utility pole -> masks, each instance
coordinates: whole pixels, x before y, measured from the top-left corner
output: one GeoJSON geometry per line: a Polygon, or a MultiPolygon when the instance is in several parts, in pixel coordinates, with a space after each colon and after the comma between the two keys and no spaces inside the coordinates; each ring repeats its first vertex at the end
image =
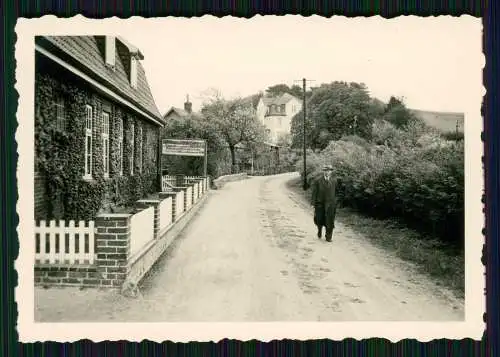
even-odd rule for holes
{"type": "Polygon", "coordinates": [[[306,109],[306,85],[307,81],[314,81],[312,80],[308,80],[305,78],[302,79],[303,91],[303,144],[303,174],[304,172],[303,179],[303,191],[307,190],[307,186],[306,167],[306,116],[307,118],[306,109]]]}

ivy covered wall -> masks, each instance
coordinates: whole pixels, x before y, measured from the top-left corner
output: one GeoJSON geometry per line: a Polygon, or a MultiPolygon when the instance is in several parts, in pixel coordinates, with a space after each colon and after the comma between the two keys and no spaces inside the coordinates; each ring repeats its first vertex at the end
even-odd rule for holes
{"type": "Polygon", "coordinates": [[[105,100],[87,85],[73,78],[67,74],[38,71],[35,80],[35,168],[44,179],[44,187],[38,190],[34,195],[44,196],[43,205],[35,208],[35,219],[91,219],[101,211],[113,212],[121,208],[129,207],[137,200],[157,190],[157,153],[158,127],[141,119],[127,108],[105,100]],[[92,151],[92,180],[84,179],[85,163],[85,137],[86,105],[93,106],[92,151]],[[103,109],[110,113],[109,145],[109,178],[104,178],[102,129],[102,115],[103,109]],[[56,126],[56,108],[54,104],[57,96],[64,98],[66,126],[63,131],[56,126]],[[123,175],[120,174],[119,119],[123,119],[123,175]],[[134,171],[132,176],[129,160],[134,144],[134,171]],[[135,135],[131,136],[133,123],[135,135]]]}

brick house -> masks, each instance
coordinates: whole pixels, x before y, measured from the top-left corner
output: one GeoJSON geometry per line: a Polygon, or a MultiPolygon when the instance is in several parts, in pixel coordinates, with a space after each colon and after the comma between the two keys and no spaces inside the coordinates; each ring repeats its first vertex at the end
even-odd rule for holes
{"type": "Polygon", "coordinates": [[[98,212],[117,212],[130,206],[132,202],[158,190],[158,164],[159,132],[164,122],[151,93],[141,61],[144,57],[138,49],[121,37],[107,36],[37,36],[35,43],[35,219],[93,219],[98,212]]]}

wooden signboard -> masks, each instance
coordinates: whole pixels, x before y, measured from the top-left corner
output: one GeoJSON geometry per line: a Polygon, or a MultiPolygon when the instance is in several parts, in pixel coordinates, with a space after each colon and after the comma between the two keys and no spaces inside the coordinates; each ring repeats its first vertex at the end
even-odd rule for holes
{"type": "Polygon", "coordinates": [[[162,150],[161,148],[162,155],[185,156],[204,157],[204,176],[207,177],[207,144],[205,140],[176,139],[163,139],[162,142],[162,150]]]}

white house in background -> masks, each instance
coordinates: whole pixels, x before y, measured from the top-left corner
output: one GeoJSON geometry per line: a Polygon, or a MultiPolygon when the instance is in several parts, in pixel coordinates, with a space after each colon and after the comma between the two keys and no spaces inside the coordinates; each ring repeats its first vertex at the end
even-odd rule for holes
{"type": "Polygon", "coordinates": [[[285,93],[276,97],[261,97],[257,105],[257,116],[267,129],[273,144],[276,143],[281,134],[289,134],[291,130],[291,119],[302,109],[302,101],[288,93],[285,93]]]}

